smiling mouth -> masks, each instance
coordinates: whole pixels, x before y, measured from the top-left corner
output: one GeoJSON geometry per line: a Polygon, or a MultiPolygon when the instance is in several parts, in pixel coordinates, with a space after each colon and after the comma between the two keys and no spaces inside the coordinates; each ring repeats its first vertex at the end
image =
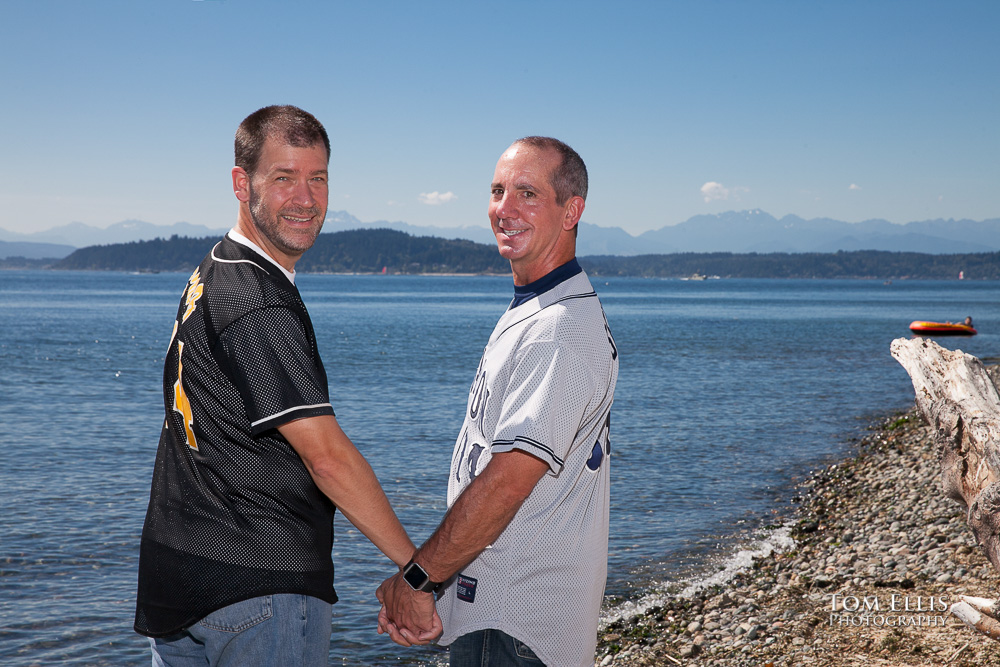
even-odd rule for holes
{"type": "Polygon", "coordinates": [[[316,216],[312,215],[304,215],[306,216],[299,215],[281,214],[281,218],[293,224],[304,224],[309,222],[316,216]]]}

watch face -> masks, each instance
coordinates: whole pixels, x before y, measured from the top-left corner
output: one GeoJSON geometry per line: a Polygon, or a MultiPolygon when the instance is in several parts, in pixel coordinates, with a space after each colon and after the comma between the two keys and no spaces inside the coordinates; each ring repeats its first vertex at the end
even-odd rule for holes
{"type": "Polygon", "coordinates": [[[429,577],[417,563],[411,563],[408,567],[404,569],[403,574],[404,579],[412,588],[419,590],[428,581],[429,577]]]}

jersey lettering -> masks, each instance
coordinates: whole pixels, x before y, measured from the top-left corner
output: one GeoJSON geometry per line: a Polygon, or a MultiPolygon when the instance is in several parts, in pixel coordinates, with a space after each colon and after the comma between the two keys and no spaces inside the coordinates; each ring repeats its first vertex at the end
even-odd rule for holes
{"type": "Polygon", "coordinates": [[[592,450],[591,456],[586,463],[586,466],[592,471],[597,471],[599,468],[604,457],[603,449],[600,440],[596,441],[592,450]]]}
{"type": "MultiPolygon", "coordinates": [[[[466,424],[460,437],[461,446],[456,449],[455,480],[460,483],[463,469],[467,470],[469,482],[476,478],[479,459],[485,450],[484,446],[478,443],[469,444],[469,425],[466,424]]],[[[483,366],[486,357],[482,358],[470,391],[468,417],[471,422],[479,424],[479,431],[483,432],[483,426],[489,394],[487,378],[487,374],[483,366]]]]}
{"type": "Polygon", "coordinates": [[[470,419],[474,421],[480,420],[485,413],[485,409],[489,393],[487,385],[487,375],[481,364],[470,392],[469,413],[470,419]]]}
{"type": "Polygon", "coordinates": [[[461,466],[454,464],[463,460],[465,451],[468,441],[468,429],[466,426],[460,435],[461,445],[457,447],[453,455],[453,467],[455,471],[455,481],[461,483],[461,466]]]}
{"type": "Polygon", "coordinates": [[[181,415],[183,421],[186,444],[195,451],[199,451],[198,444],[193,429],[193,414],[189,400],[183,388],[182,381],[182,375],[183,371],[182,362],[182,355],[184,344],[182,341],[178,341],[178,370],[177,379],[173,387],[174,400],[173,405],[173,409],[181,415]]]}
{"type": "Polygon", "coordinates": [[[602,308],[602,314],[604,317],[605,326],[607,337],[612,349],[612,359],[616,360],[618,356],[618,351],[605,314],[604,314],[602,308]]]}
{"type": "Polygon", "coordinates": [[[468,460],[468,470],[470,482],[476,478],[478,462],[483,451],[484,451],[484,447],[477,443],[472,446],[468,460]]]}
{"type": "Polygon", "coordinates": [[[176,319],[174,322],[173,329],[171,335],[170,340],[167,347],[168,351],[172,345],[177,333],[179,327],[179,323],[176,319]]]}
{"type": "Polygon", "coordinates": [[[609,457],[612,451],[611,446],[610,436],[611,418],[611,414],[609,410],[606,418],[605,425],[605,438],[607,453],[609,457]]]}
{"type": "Polygon", "coordinates": [[[456,448],[455,459],[457,465],[454,465],[456,482],[462,483],[461,475],[463,468],[467,469],[470,482],[476,478],[479,459],[485,450],[484,446],[474,442],[470,447],[468,443],[468,430],[466,427],[463,431],[460,437],[462,443],[460,447],[456,448]],[[467,462],[465,466],[462,465],[463,460],[467,462]],[[468,451],[468,457],[465,456],[468,451]]]}
{"type": "Polygon", "coordinates": [[[204,286],[201,282],[200,270],[196,269],[189,280],[189,286],[185,300],[186,308],[181,321],[184,323],[195,310],[197,301],[203,296],[204,286]]]}
{"type": "Polygon", "coordinates": [[[610,456],[611,449],[610,436],[610,411],[605,421],[605,424],[598,438],[593,447],[591,455],[586,464],[587,468],[593,471],[597,471],[600,467],[605,457],[605,451],[602,445],[602,438],[606,444],[607,450],[607,455],[610,456]]]}

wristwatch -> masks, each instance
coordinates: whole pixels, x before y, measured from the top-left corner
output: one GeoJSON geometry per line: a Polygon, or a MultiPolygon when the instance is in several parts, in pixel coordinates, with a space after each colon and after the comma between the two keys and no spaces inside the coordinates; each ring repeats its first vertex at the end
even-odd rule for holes
{"type": "Polygon", "coordinates": [[[402,574],[404,579],[409,586],[416,591],[431,593],[440,586],[440,582],[435,582],[431,581],[429,576],[421,566],[412,560],[402,569],[402,574]]]}

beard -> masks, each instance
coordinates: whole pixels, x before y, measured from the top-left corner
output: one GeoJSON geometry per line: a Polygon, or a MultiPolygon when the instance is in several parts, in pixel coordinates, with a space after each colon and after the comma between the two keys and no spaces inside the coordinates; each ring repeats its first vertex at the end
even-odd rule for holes
{"type": "Polygon", "coordinates": [[[254,225],[276,248],[289,255],[300,255],[312,247],[323,226],[323,212],[319,207],[305,208],[285,208],[274,212],[257,194],[252,187],[248,187],[249,193],[249,209],[254,225]],[[280,219],[283,215],[304,218],[313,217],[321,221],[313,227],[304,229],[287,226],[280,219]]]}

